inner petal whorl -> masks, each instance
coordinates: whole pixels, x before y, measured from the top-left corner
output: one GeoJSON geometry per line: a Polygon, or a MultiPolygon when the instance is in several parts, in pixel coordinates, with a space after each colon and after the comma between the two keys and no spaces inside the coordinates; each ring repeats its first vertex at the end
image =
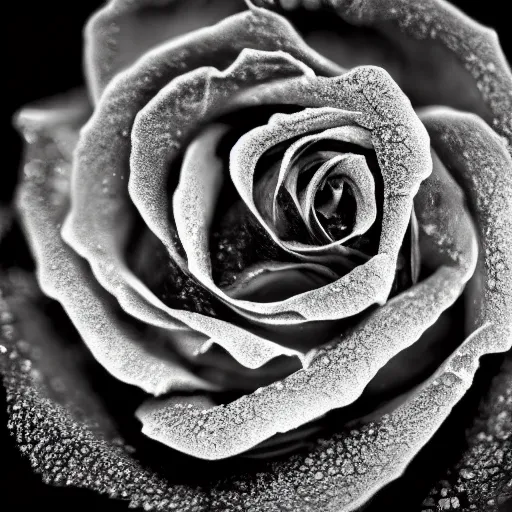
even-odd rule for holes
{"type": "MultiPolygon", "coordinates": [[[[334,211],[328,215],[332,216],[336,213],[340,214],[343,209],[347,210],[348,217],[353,219],[352,226],[347,226],[346,235],[337,241],[342,243],[358,235],[365,233],[375,221],[377,214],[377,208],[375,198],[375,186],[373,177],[367,165],[364,157],[360,155],[345,154],[336,156],[323,164],[315,174],[304,191],[300,195],[300,201],[303,217],[311,230],[315,229],[323,234],[327,243],[336,241],[323,226],[318,217],[315,206],[315,200],[320,189],[328,183],[335,187],[332,192],[335,199],[334,211]],[[350,189],[355,199],[356,211],[350,211],[350,205],[342,203],[343,189],[350,189]]],[[[345,193],[345,198],[349,194],[345,193]]]]}

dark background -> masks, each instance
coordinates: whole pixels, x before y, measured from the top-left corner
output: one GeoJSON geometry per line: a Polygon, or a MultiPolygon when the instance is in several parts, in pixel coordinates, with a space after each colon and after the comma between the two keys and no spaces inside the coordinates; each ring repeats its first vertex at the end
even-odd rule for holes
{"type": "MultiPolygon", "coordinates": [[[[7,55],[7,64],[4,68],[7,91],[3,99],[8,111],[3,119],[8,136],[2,147],[2,157],[4,161],[0,183],[0,203],[8,201],[12,193],[21,151],[21,141],[11,126],[11,117],[18,108],[31,101],[65,91],[82,83],[82,28],[86,18],[103,2],[96,0],[84,0],[64,3],[35,0],[9,2],[9,10],[4,10],[3,16],[6,38],[3,48],[7,55]]],[[[85,510],[95,507],[99,510],[127,510],[126,503],[114,502],[86,491],[45,486],[40,481],[39,476],[32,473],[27,462],[20,457],[6,430],[5,393],[0,388],[0,463],[4,476],[0,478],[0,510],[7,512],[21,510],[31,510],[37,507],[48,507],[53,510],[65,507],[79,507],[85,510]]],[[[489,0],[472,3],[461,0],[453,2],[479,21],[496,29],[510,61],[510,18],[504,0],[489,0]]],[[[426,473],[419,471],[416,479],[428,478],[426,473]]],[[[401,510],[396,501],[392,505],[393,511],[401,510]]],[[[428,489],[434,482],[420,482],[428,489]]]]}

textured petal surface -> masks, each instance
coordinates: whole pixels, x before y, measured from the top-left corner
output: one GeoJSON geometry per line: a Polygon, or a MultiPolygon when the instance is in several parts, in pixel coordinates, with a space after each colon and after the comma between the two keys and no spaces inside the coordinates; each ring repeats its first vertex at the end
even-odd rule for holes
{"type": "MultiPolygon", "coordinates": [[[[153,96],[167,83],[188,70],[207,64],[231,63],[236,55],[247,45],[266,46],[273,48],[285,48],[310,63],[321,72],[332,74],[339,72],[338,68],[308,49],[284,19],[265,10],[256,10],[232,17],[209,29],[204,29],[185,39],[171,42],[148,53],[132,67],[120,74],[110,83],[92,117],[83,130],[75,156],[72,187],[72,208],[63,230],[63,237],[78,253],[90,262],[95,276],[103,287],[116,296],[122,308],[131,315],[145,323],[176,331],[174,336],[180,337],[179,331],[189,328],[199,331],[231,352],[242,364],[254,368],[279,355],[299,355],[294,351],[288,350],[226,322],[184,311],[171,310],[163,305],[128,269],[122,253],[128,237],[135,214],[127,193],[129,172],[130,144],[128,138],[136,115],[153,96]],[[230,350],[236,343],[238,347],[236,351],[230,350]],[[212,56],[212,46],[216,49],[212,56]]],[[[282,78],[304,73],[305,68],[279,52],[266,68],[258,67],[255,74],[251,73],[241,78],[248,86],[274,78],[277,71],[282,78]],[[290,64],[283,66],[283,60],[290,64]]],[[[155,194],[145,176],[140,186],[133,186],[131,190],[155,194]]],[[[143,199],[155,208],[159,203],[146,195],[143,199]]],[[[191,88],[189,92],[203,97],[200,89],[191,88]]],[[[251,51],[247,51],[241,58],[250,60],[251,51]]],[[[155,167],[149,178],[159,177],[155,167]]],[[[166,148],[172,149],[171,142],[167,139],[166,148]]],[[[212,68],[204,68],[208,73],[216,71],[212,68]]],[[[152,136],[156,142],[159,138],[152,131],[152,136]]]]}
{"type": "MultiPolygon", "coordinates": [[[[326,105],[332,109],[351,107],[356,111],[364,110],[358,117],[358,123],[371,131],[374,145],[382,167],[385,187],[384,214],[382,233],[378,255],[340,280],[314,291],[279,302],[266,304],[235,302],[236,306],[255,317],[264,315],[265,322],[289,322],[337,319],[358,313],[373,303],[383,303],[389,292],[394,278],[393,263],[396,259],[410,216],[412,198],[421,180],[430,173],[431,164],[426,133],[406,99],[386,72],[375,68],[361,68],[336,78],[323,78],[304,73],[303,77],[253,88],[246,93],[238,92],[238,105],[273,103],[291,103],[306,107],[326,105]]],[[[187,122],[191,124],[191,112],[203,120],[214,102],[215,95],[226,89],[212,87],[209,70],[197,70],[199,85],[188,76],[169,84],[170,93],[164,89],[138,116],[134,132],[134,147],[131,162],[130,192],[147,223],[166,246],[173,258],[179,258],[176,239],[164,213],[167,209],[167,200],[164,193],[172,147],[169,140],[169,127],[164,121],[176,116],[177,106],[169,100],[179,97],[181,106],[185,90],[200,90],[199,99],[187,100],[187,122]],[[165,131],[155,132],[155,126],[165,126],[165,131]],[[177,88],[181,85],[182,94],[177,95],[177,88]],[[155,133],[160,133],[164,140],[159,140],[155,133]]],[[[263,226],[266,225],[253,202],[253,171],[260,156],[275,143],[332,122],[341,115],[330,113],[314,123],[316,109],[312,114],[298,115],[294,122],[288,123],[289,117],[275,116],[273,129],[257,131],[260,141],[251,132],[233,147],[230,160],[231,175],[240,195],[263,226]]],[[[241,66],[246,60],[258,62],[258,54],[244,52],[239,59],[241,66]]],[[[202,273],[201,281],[211,289],[216,289],[211,279],[202,273]]],[[[237,62],[225,72],[227,79],[238,70],[237,62]]],[[[180,138],[185,136],[179,123],[180,138]]]]}
{"type": "MultiPolygon", "coordinates": [[[[430,174],[431,163],[426,134],[407,101],[386,72],[377,68],[361,67],[340,77],[326,79],[319,77],[312,79],[308,77],[283,85],[282,102],[297,103],[305,107],[324,107],[289,116],[275,116],[267,127],[258,128],[243,136],[232,150],[230,167],[233,181],[239,193],[261,225],[269,228],[255,204],[253,196],[253,173],[259,158],[277,142],[289,139],[308,130],[324,128],[347,113],[333,111],[328,109],[347,109],[359,113],[356,117],[357,124],[371,131],[373,144],[382,170],[385,190],[383,223],[378,255],[331,285],[294,299],[297,303],[296,310],[309,319],[339,318],[353,314],[376,302],[381,303],[388,295],[394,276],[394,264],[410,217],[412,198],[418,188],[420,181],[430,174]],[[315,295],[323,297],[318,302],[318,307],[310,307],[316,302],[315,295]],[[353,278],[357,286],[349,282],[353,278]],[[358,289],[358,295],[350,293],[358,289]]],[[[257,95],[260,102],[265,95],[265,90],[257,95]]],[[[277,243],[278,237],[269,229],[269,233],[277,243]]],[[[272,92],[275,98],[277,93],[274,87],[272,92]]],[[[283,305],[272,306],[281,310],[283,305]]]]}
{"type": "MultiPolygon", "coordinates": [[[[342,17],[357,24],[370,25],[390,21],[401,30],[413,38],[438,42],[452,53],[473,78],[484,102],[491,112],[491,118],[488,120],[497,131],[511,140],[512,136],[512,73],[499,44],[496,32],[476,22],[445,0],[431,0],[419,3],[413,0],[402,0],[398,2],[391,0],[376,3],[369,1],[358,2],[356,6],[350,7],[346,0],[332,0],[331,4],[336,8],[342,17]]],[[[452,74],[452,69],[445,69],[445,74],[452,74]]]]}
{"type": "MultiPolygon", "coordinates": [[[[407,94],[424,96],[422,104],[444,104],[479,114],[497,131],[508,139],[510,152],[512,144],[512,74],[495,31],[475,21],[445,0],[384,0],[377,2],[366,0],[354,2],[347,0],[329,0],[325,3],[345,21],[353,25],[374,28],[388,37],[387,45],[391,44],[392,57],[389,70],[407,94]],[[395,61],[398,53],[407,64],[403,69],[391,69],[392,65],[403,66],[395,61]],[[444,58],[446,53],[450,58],[444,58]]],[[[277,4],[272,0],[256,0],[257,5],[264,5],[272,9],[277,4]]],[[[334,51],[334,57],[347,51],[341,39],[339,49],[334,51]]],[[[357,54],[358,46],[349,48],[348,59],[357,54]]],[[[372,59],[365,58],[363,64],[373,64],[372,59]]],[[[297,7],[300,1],[290,6],[297,7]]],[[[358,65],[357,61],[350,66],[358,65]]]]}
{"type": "Polygon", "coordinates": [[[458,462],[447,471],[431,490],[423,502],[424,509],[435,507],[446,510],[447,504],[464,506],[485,512],[495,512],[497,506],[504,510],[511,498],[512,490],[510,478],[512,474],[512,409],[512,358],[509,353],[499,373],[494,379],[490,390],[480,406],[477,414],[472,420],[465,437],[467,447],[458,462]]]}
{"type": "MultiPolygon", "coordinates": [[[[37,358],[33,349],[39,343],[29,338],[31,351],[22,350],[16,321],[4,300],[0,299],[2,326],[0,333],[0,363],[8,399],[9,420],[8,427],[20,443],[21,451],[47,484],[68,485],[93,490],[104,495],[106,507],[110,498],[125,499],[133,506],[151,510],[168,507],[187,512],[234,512],[241,509],[276,512],[286,508],[302,512],[318,509],[335,512],[352,510],[367,500],[386,481],[401,475],[403,464],[393,473],[392,463],[410,459],[416,446],[426,441],[425,431],[437,428],[431,411],[445,412],[442,405],[451,392],[450,379],[440,379],[432,388],[427,400],[411,401],[397,411],[361,428],[343,432],[317,442],[305,454],[295,455],[283,461],[266,463],[256,471],[248,470],[224,479],[214,475],[208,488],[185,484],[174,484],[139,463],[124,443],[110,443],[82,422],[77,422],[69,410],[46,398],[48,391],[36,377],[37,358]]],[[[512,393],[510,368],[509,364],[503,371],[489,397],[489,405],[483,417],[491,429],[483,440],[483,422],[475,424],[473,448],[479,461],[490,463],[481,470],[471,474],[472,465],[465,466],[459,475],[466,490],[472,485],[475,489],[462,494],[469,504],[490,512],[494,507],[487,502],[494,497],[495,486],[480,488],[479,482],[489,482],[489,468],[501,464],[500,454],[507,454],[507,405],[512,393]]],[[[506,473],[498,471],[490,478],[507,477],[506,473]]],[[[75,383],[78,387],[82,383],[75,374],[75,383]]],[[[453,490],[448,489],[447,497],[451,498],[453,490]]],[[[446,493],[446,481],[442,485],[446,493]]]]}
{"type": "MultiPolygon", "coordinates": [[[[129,499],[134,507],[179,509],[186,512],[254,510],[259,512],[293,510],[300,512],[353,510],[362,505],[384,485],[401,474],[409,462],[437,429],[470,385],[481,354],[511,349],[510,269],[511,161],[506,152],[511,151],[512,123],[512,82],[494,33],[469,20],[442,0],[431,0],[421,3],[410,0],[375,2],[352,2],[332,1],[344,19],[364,25],[388,19],[392,30],[402,30],[415,38],[437,41],[453,52],[475,79],[485,108],[489,108],[490,115],[483,117],[501,134],[508,138],[508,147],[475,117],[442,110],[428,112],[424,118],[435,148],[441,159],[463,185],[476,218],[480,244],[478,274],[470,284],[470,336],[438,372],[404,403],[389,414],[359,430],[339,433],[314,444],[305,455],[297,455],[283,461],[265,463],[259,470],[247,475],[235,475],[219,482],[213,477],[211,488],[171,484],[145,468],[124,450],[96,437],[87,426],[76,423],[67,411],[47,398],[44,388],[30,369],[31,360],[20,357],[19,349],[28,343],[18,339],[9,311],[1,299],[0,361],[10,404],[10,427],[36,470],[43,473],[45,481],[90,488],[114,497],[129,499]]],[[[435,225],[435,219],[422,218],[421,236],[439,244],[434,253],[447,262],[455,255],[456,265],[442,266],[448,277],[461,262],[435,225]]],[[[463,496],[473,508],[485,510],[493,505],[494,477],[483,485],[478,497],[470,490],[463,496]]],[[[490,432],[495,458],[488,458],[490,466],[503,464],[498,453],[506,453],[506,430],[498,428],[490,432]]],[[[483,455],[483,427],[477,426],[474,458],[480,459],[481,475],[489,475],[483,455]]],[[[50,200],[59,202],[67,180],[58,180],[58,171],[52,174],[50,200]]],[[[459,506],[442,482],[444,497],[431,505],[442,508],[459,506]]],[[[26,180],[43,184],[41,168],[33,165],[26,180]]],[[[503,395],[510,396],[508,384],[496,399],[496,410],[503,406],[503,395]]],[[[509,411],[493,412],[495,423],[500,426],[509,411]]],[[[477,481],[463,468],[459,479],[477,481]]],[[[123,138],[130,132],[119,125],[123,138]]]]}
{"type": "Polygon", "coordinates": [[[459,112],[445,108],[433,108],[424,110],[421,117],[432,138],[432,145],[442,160],[461,183],[475,212],[475,217],[480,233],[481,252],[483,257],[479,265],[479,277],[472,285],[472,315],[469,315],[470,328],[479,328],[486,325],[496,334],[495,343],[507,350],[512,340],[512,215],[512,159],[502,138],[493,133],[481,119],[474,115],[459,112]]]}
{"type": "Polygon", "coordinates": [[[209,408],[212,404],[204,397],[192,397],[187,406],[173,398],[163,402],[150,402],[139,409],[138,416],[144,424],[144,433],[182,452],[206,459],[224,458],[240,453],[281,432],[287,432],[319,417],[333,409],[342,407],[355,401],[380,368],[399,352],[412,345],[458,297],[475,269],[477,254],[476,234],[469,214],[464,205],[464,196],[442,165],[437,165],[420,190],[418,222],[422,230],[421,244],[425,255],[438,269],[433,275],[389,301],[352,330],[336,339],[331,347],[318,350],[308,368],[224,406],[209,408]],[[428,207],[435,198],[439,206],[436,210],[428,207]]]}
{"type": "Polygon", "coordinates": [[[18,191],[17,202],[36,261],[40,285],[47,295],[58,300],[63,306],[96,359],[111,373],[121,381],[138,386],[148,392],[157,395],[173,389],[195,389],[199,387],[211,387],[186,370],[177,360],[172,360],[135,329],[127,317],[119,311],[115,301],[96,283],[87,266],[60,238],[60,227],[68,206],[69,176],[70,166],[69,157],[76,142],[78,129],[88,115],[88,104],[82,100],[73,102],[63,100],[61,109],[58,105],[24,110],[18,116],[18,126],[30,143],[27,152],[23,181],[18,191]]]}
{"type": "Polygon", "coordinates": [[[85,30],[86,47],[85,54],[86,76],[93,99],[97,101],[110,80],[119,72],[129,66],[151,48],[172,39],[205,26],[213,24],[245,8],[242,1],[230,0],[214,3],[203,0],[110,0],[90,18],[85,30]]]}
{"type": "MultiPolygon", "coordinates": [[[[354,510],[385,484],[400,475],[410,460],[439,427],[454,406],[462,397],[471,384],[481,356],[488,353],[506,351],[512,348],[510,301],[511,280],[509,259],[511,198],[511,160],[502,141],[484,123],[474,116],[445,110],[436,110],[422,116],[432,135],[434,146],[444,161],[462,182],[478,217],[478,229],[482,245],[479,268],[481,285],[485,291],[476,302],[475,330],[424,386],[407,402],[378,422],[369,426],[351,450],[346,450],[346,442],[329,456],[325,456],[328,440],[322,451],[323,457],[310,457],[309,468],[303,472],[297,466],[279,474],[279,479],[262,482],[256,494],[245,494],[235,501],[258,503],[260,510],[276,510],[270,497],[279,489],[282,504],[306,511],[312,503],[323,506],[325,510],[354,510]],[[300,479],[304,491],[286,491],[287,486],[293,486],[300,479]],[[306,474],[311,474],[311,480],[305,481],[306,474]],[[329,493],[318,492],[319,486],[329,493]],[[332,467],[338,467],[337,471],[327,471],[332,467]],[[502,255],[499,261],[495,258],[496,254],[502,255]]],[[[429,299],[438,304],[453,293],[442,279],[461,271],[475,257],[461,260],[458,251],[454,251],[452,236],[440,238],[437,230],[432,228],[432,212],[426,212],[427,222],[422,230],[441,250],[440,254],[454,263],[455,267],[443,266],[428,280],[412,288],[402,310],[398,307],[400,324],[390,329],[392,339],[411,336],[418,323],[413,321],[412,329],[398,336],[403,320],[410,321],[414,315],[403,314],[419,304],[415,299],[429,299]],[[424,295],[414,296],[423,285],[427,288],[424,295]],[[434,298],[430,294],[437,291],[440,295],[434,298]]],[[[167,411],[166,420],[159,424],[165,414],[153,406],[145,406],[139,414],[156,422],[162,428],[168,428],[172,409],[167,411]]],[[[392,325],[393,315],[386,315],[379,327],[379,337],[392,325]]],[[[283,388],[279,383],[270,388],[272,398],[287,390],[285,379],[283,388]]],[[[199,434],[207,429],[202,422],[192,436],[194,444],[204,439],[199,434]]],[[[392,309],[403,297],[397,296],[379,310],[392,309]]],[[[418,313],[424,319],[433,313],[430,308],[420,307],[418,313]]],[[[255,421],[264,423],[266,416],[260,413],[255,421]]],[[[250,402],[258,394],[238,401],[250,402]]],[[[464,244],[464,232],[456,231],[464,244]]],[[[390,337],[386,337],[386,344],[380,345],[388,347],[390,337]]],[[[329,357],[323,364],[333,364],[329,357]]],[[[352,350],[363,350],[356,344],[352,350]]],[[[203,422],[208,413],[200,415],[203,422]]],[[[330,390],[324,384],[321,390],[330,390]]],[[[195,416],[193,408],[189,417],[195,416]]],[[[228,491],[233,500],[236,496],[228,491]]]]}

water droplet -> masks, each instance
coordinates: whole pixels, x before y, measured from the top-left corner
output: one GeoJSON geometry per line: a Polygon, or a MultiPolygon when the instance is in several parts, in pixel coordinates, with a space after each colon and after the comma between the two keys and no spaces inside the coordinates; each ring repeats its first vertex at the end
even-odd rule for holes
{"type": "Polygon", "coordinates": [[[456,376],[450,373],[448,373],[442,375],[441,380],[444,385],[448,387],[450,387],[454,385],[457,379],[456,380],[456,376]]]}
{"type": "Polygon", "coordinates": [[[12,314],[8,311],[3,311],[0,315],[0,323],[11,323],[14,319],[12,314]]]}
{"type": "Polygon", "coordinates": [[[475,476],[475,474],[471,471],[467,469],[463,468],[460,472],[461,477],[465,479],[473,479],[475,476]]]}

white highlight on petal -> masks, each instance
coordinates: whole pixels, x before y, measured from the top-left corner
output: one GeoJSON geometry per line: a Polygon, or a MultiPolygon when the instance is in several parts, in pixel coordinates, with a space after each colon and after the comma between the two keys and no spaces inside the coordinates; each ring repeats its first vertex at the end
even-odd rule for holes
{"type": "Polygon", "coordinates": [[[63,241],[60,235],[60,227],[67,208],[67,188],[55,187],[56,180],[69,179],[69,164],[64,153],[54,161],[49,160],[46,145],[59,143],[63,136],[65,141],[74,140],[78,129],[71,126],[78,120],[83,120],[83,110],[79,103],[77,111],[67,104],[63,110],[56,110],[55,104],[50,110],[38,109],[35,117],[32,110],[19,113],[18,123],[25,134],[33,137],[25,170],[24,179],[17,192],[17,203],[36,262],[39,282],[44,293],[60,302],[89,349],[98,362],[115,377],[123,382],[137,386],[149,393],[157,395],[173,390],[213,389],[211,385],[193,375],[177,360],[157,349],[146,336],[131,327],[125,315],[119,312],[114,299],[98,286],[86,264],[63,241]],[[54,136],[54,141],[38,140],[41,135],[46,139],[54,136]]]}
{"type": "MultiPolygon", "coordinates": [[[[475,228],[465,207],[463,195],[458,192],[453,180],[442,166],[437,166],[436,171],[420,191],[420,199],[429,204],[438,193],[443,199],[443,208],[438,210],[423,208],[418,212],[418,222],[422,227],[422,244],[425,250],[438,258],[441,265],[433,275],[387,302],[331,348],[319,350],[307,369],[299,371],[283,380],[222,407],[203,401],[186,409],[173,403],[166,404],[151,402],[142,406],[137,413],[144,425],[143,430],[149,436],[172,447],[201,458],[212,459],[228,457],[244,451],[279,432],[286,432],[318,417],[332,409],[347,405],[357,398],[374,375],[395,355],[415,342],[458,297],[476,268],[478,254],[475,228]]],[[[470,384],[480,356],[489,351],[508,350],[512,344],[510,315],[501,318],[501,325],[482,324],[451,357],[439,372],[448,388],[453,387],[456,392],[443,405],[444,409],[434,410],[433,424],[438,425],[470,384]]],[[[491,311],[500,306],[503,314],[509,307],[496,295],[497,302],[490,300],[491,311]]],[[[500,157],[510,167],[510,159],[503,148],[500,157]]],[[[510,191],[510,175],[499,175],[506,180],[506,190],[510,191]]],[[[428,404],[434,392],[420,395],[428,404]]],[[[425,385],[424,389],[437,385],[434,381],[425,385]]],[[[487,194],[489,189],[478,189],[478,193],[487,194]]],[[[469,179],[466,169],[457,169],[469,179]]],[[[398,411],[409,411],[406,404],[398,411]]],[[[490,208],[487,201],[479,207],[490,208]]],[[[509,221],[503,228],[511,230],[509,221]]],[[[424,443],[428,436],[419,436],[424,443]]],[[[498,234],[501,244],[505,240],[498,234]]],[[[508,274],[507,284],[512,283],[508,274]]]]}
{"type": "MultiPolygon", "coordinates": [[[[343,72],[340,68],[309,49],[285,19],[264,9],[255,8],[250,11],[231,17],[212,27],[202,29],[167,43],[148,52],[130,68],[118,74],[105,89],[90,121],[83,128],[75,156],[72,192],[72,208],[64,226],[63,235],[68,243],[91,264],[94,274],[103,287],[115,296],[124,310],[142,322],[169,330],[174,337],[188,336],[189,328],[197,330],[226,347],[239,342],[237,353],[246,355],[238,361],[250,367],[258,367],[274,357],[296,353],[228,323],[184,311],[178,312],[164,306],[127,268],[123,253],[134,217],[134,212],[126,190],[129,174],[130,136],[134,120],[150,99],[175,78],[192,69],[189,78],[205,73],[207,81],[217,74],[216,69],[200,67],[211,62],[213,49],[220,65],[232,64],[232,55],[243,50],[247,44],[270,50],[284,49],[328,75],[343,72]]],[[[262,66],[256,52],[244,51],[240,61],[250,67],[252,55],[257,73],[240,76],[237,85],[244,85],[236,92],[271,80],[303,75],[309,68],[281,51],[271,55],[266,64],[262,66]]],[[[161,177],[154,166],[148,175],[142,176],[142,184],[133,188],[139,191],[164,193],[166,176],[161,177]],[[163,188],[149,186],[153,180],[162,178],[163,188]]],[[[186,123],[177,119],[178,110],[170,109],[180,131],[181,127],[196,128],[188,112],[184,112],[186,123]]],[[[184,88],[189,95],[201,94],[201,83],[185,82],[184,88]]],[[[163,205],[153,196],[147,203],[149,210],[156,211],[163,205]]],[[[177,149],[166,132],[167,149],[177,149]]],[[[199,105],[199,121],[204,122],[204,105],[199,105]]],[[[168,217],[166,204],[156,218],[168,217]]],[[[229,101],[225,102],[214,113],[222,113],[222,107],[229,110],[229,101]]],[[[150,139],[158,140],[153,130],[150,139]]],[[[188,97],[184,92],[177,97],[188,97]]]]}
{"type": "Polygon", "coordinates": [[[455,301],[472,272],[472,268],[462,276],[459,270],[444,268],[427,280],[388,302],[350,335],[341,338],[333,349],[323,351],[310,364],[309,369],[302,370],[283,380],[222,407],[204,408],[206,404],[186,409],[172,404],[148,402],[136,412],[143,425],[143,432],[150,437],[180,451],[204,459],[219,459],[229,457],[245,451],[278,433],[289,431],[317,418],[331,410],[348,405],[358,398],[369,381],[385,363],[400,351],[414,343],[425,330],[436,321],[440,313],[455,301]]]}
{"type": "Polygon", "coordinates": [[[228,126],[218,125],[213,125],[208,127],[204,133],[200,135],[188,146],[180,172],[180,179],[173,197],[173,209],[177,232],[187,256],[187,265],[190,272],[194,275],[199,274],[203,271],[211,274],[211,262],[209,254],[209,239],[210,229],[223,181],[223,162],[215,153],[220,139],[228,130],[228,126]]]}

